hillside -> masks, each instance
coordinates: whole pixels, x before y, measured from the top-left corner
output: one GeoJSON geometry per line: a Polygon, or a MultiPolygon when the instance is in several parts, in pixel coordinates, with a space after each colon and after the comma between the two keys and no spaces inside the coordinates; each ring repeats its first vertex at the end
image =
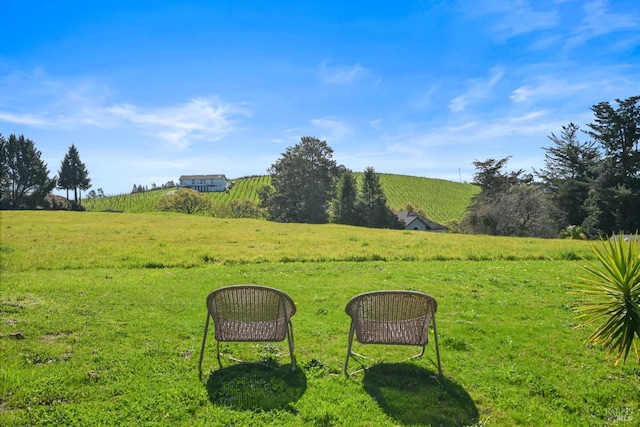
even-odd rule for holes
{"type": "MultiPolygon", "coordinates": [[[[391,208],[398,210],[402,209],[409,203],[426,212],[429,219],[442,223],[453,220],[460,220],[464,215],[466,209],[471,199],[479,190],[477,186],[438,179],[380,173],[379,177],[391,208]]],[[[172,189],[164,189],[139,193],[118,195],[86,200],[82,203],[88,211],[99,211],[114,210],[135,213],[149,212],[153,211],[157,200],[172,189]]],[[[225,204],[235,200],[248,199],[258,203],[258,189],[270,183],[270,177],[266,175],[233,179],[234,185],[228,193],[208,193],[215,205],[225,204]]],[[[356,173],[357,178],[362,179],[363,173],[356,173]]]]}

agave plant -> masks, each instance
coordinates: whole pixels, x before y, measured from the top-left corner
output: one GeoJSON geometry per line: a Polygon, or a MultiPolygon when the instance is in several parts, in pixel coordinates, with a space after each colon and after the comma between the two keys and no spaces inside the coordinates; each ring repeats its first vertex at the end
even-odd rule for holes
{"type": "Polygon", "coordinates": [[[587,342],[603,346],[608,350],[605,357],[609,356],[612,352],[617,351],[615,366],[622,357],[625,362],[632,346],[639,362],[637,341],[640,337],[640,244],[638,244],[638,235],[626,241],[621,233],[617,238],[602,242],[600,247],[594,246],[593,250],[599,262],[584,267],[588,275],[579,278],[578,288],[585,298],[584,304],[577,309],[579,318],[585,319],[581,326],[596,324],[598,325],[594,332],[587,338],[587,342]]]}

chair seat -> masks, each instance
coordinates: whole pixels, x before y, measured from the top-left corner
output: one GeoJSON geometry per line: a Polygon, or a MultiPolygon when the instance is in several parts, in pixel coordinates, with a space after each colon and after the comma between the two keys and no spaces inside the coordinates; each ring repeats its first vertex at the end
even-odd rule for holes
{"type": "Polygon", "coordinates": [[[286,323],[284,319],[279,321],[266,321],[250,322],[219,319],[216,328],[215,336],[218,341],[281,341],[286,338],[286,323]]]}
{"type": "Polygon", "coordinates": [[[279,290],[268,287],[256,285],[237,285],[220,288],[211,292],[206,298],[207,310],[207,315],[201,350],[199,365],[198,365],[200,376],[202,376],[202,364],[210,318],[213,319],[217,344],[217,357],[220,364],[220,342],[271,342],[287,340],[291,359],[291,370],[295,370],[295,364],[293,334],[291,318],[296,313],[296,307],[291,297],[279,290]]]}
{"type": "Polygon", "coordinates": [[[357,339],[360,343],[367,344],[386,344],[415,345],[420,346],[426,344],[428,337],[425,325],[428,317],[424,316],[419,318],[395,321],[377,321],[360,319],[356,333],[357,339]]]}
{"type": "Polygon", "coordinates": [[[345,311],[352,318],[349,333],[347,355],[344,365],[344,372],[348,375],[348,365],[350,356],[358,354],[352,352],[352,347],[354,336],[359,343],[366,344],[410,345],[422,347],[422,351],[412,358],[423,356],[428,341],[429,325],[433,326],[434,337],[439,374],[442,374],[437,334],[435,314],[437,310],[437,301],[429,295],[420,292],[410,291],[391,291],[387,290],[363,293],[356,296],[348,302],[345,311]]]}

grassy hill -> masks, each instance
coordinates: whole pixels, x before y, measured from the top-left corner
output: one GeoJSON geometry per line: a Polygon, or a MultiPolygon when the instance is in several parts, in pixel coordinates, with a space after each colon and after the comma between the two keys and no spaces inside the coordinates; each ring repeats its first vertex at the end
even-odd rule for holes
{"type": "MultiPolygon", "coordinates": [[[[379,174],[383,189],[387,197],[389,205],[395,210],[403,209],[409,203],[426,212],[428,217],[437,222],[444,223],[451,220],[458,220],[462,218],[472,197],[480,191],[476,185],[457,183],[450,181],[405,175],[385,174],[379,174]]],[[[89,199],[82,202],[88,211],[98,211],[115,210],[133,213],[153,212],[159,198],[173,189],[160,189],[141,193],[116,195],[103,198],[89,199]]],[[[270,184],[270,177],[266,175],[233,179],[234,187],[227,193],[207,193],[215,205],[227,204],[235,200],[249,199],[254,202],[258,203],[258,190],[262,187],[270,184]]],[[[363,173],[356,173],[357,179],[362,179],[363,173]]]]}

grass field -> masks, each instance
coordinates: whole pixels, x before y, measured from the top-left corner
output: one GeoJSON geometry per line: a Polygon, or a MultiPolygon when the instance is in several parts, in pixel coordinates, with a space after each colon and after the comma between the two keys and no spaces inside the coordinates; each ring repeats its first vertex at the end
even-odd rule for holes
{"type": "MultiPolygon", "coordinates": [[[[464,184],[443,180],[403,175],[387,174],[378,174],[382,186],[388,201],[388,205],[395,210],[404,209],[408,203],[423,210],[431,220],[442,223],[454,220],[459,221],[464,215],[472,197],[479,192],[479,187],[469,184],[464,184]]],[[[139,193],[115,195],[103,198],[88,199],[83,201],[83,206],[89,211],[97,212],[111,210],[123,211],[129,213],[137,213],[154,212],[157,201],[165,194],[175,189],[164,189],[139,193]]],[[[259,203],[258,190],[264,186],[271,184],[269,175],[235,178],[234,185],[229,192],[211,193],[206,193],[211,199],[214,206],[224,205],[236,200],[250,200],[255,203],[259,203]]],[[[355,173],[356,177],[362,181],[363,173],[355,173]]]]}
{"type": "Polygon", "coordinates": [[[583,345],[589,330],[577,326],[573,309],[580,301],[570,285],[591,257],[589,242],[485,237],[359,228],[333,225],[278,224],[255,220],[229,220],[172,214],[140,214],[4,211],[0,212],[1,235],[0,340],[0,425],[37,425],[392,426],[396,425],[491,426],[633,426],[640,420],[640,367],[633,358],[615,368],[602,349],[583,345]],[[354,350],[376,359],[367,371],[347,378],[341,373],[350,321],[343,307],[357,293],[380,289],[409,289],[427,292],[439,300],[438,323],[444,378],[438,378],[433,345],[429,344],[425,356],[410,363],[395,363],[415,352],[416,348],[360,345],[354,350]],[[286,368],[275,370],[223,360],[224,367],[218,367],[212,333],[206,346],[204,379],[198,379],[197,366],[206,313],[205,297],[213,288],[238,283],[255,283],[279,288],[293,297],[298,310],[293,320],[298,370],[289,374],[286,343],[223,343],[224,353],[248,360],[270,360],[286,368]]]}

